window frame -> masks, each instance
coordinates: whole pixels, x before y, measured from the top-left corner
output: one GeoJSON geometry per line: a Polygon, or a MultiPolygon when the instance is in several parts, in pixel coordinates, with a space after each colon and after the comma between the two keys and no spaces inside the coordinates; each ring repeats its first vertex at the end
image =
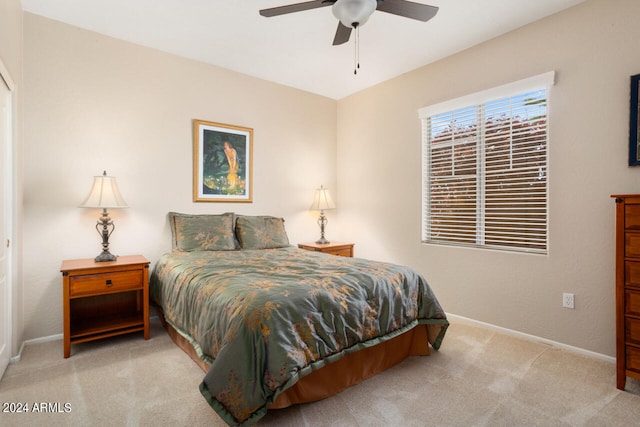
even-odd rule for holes
{"type": "MultiPolygon", "coordinates": [[[[489,89],[424,107],[417,111],[422,124],[422,132],[421,143],[422,155],[421,159],[422,169],[421,241],[426,244],[469,247],[479,248],[489,250],[500,250],[539,254],[548,254],[549,244],[549,127],[551,88],[555,82],[555,70],[489,89]],[[478,135],[476,171],[481,171],[484,176],[487,171],[485,162],[484,141],[486,130],[484,126],[485,111],[486,104],[498,100],[520,96],[530,92],[542,89],[546,90],[545,96],[546,102],[546,143],[545,168],[546,175],[545,200],[545,240],[543,249],[534,249],[524,246],[503,246],[492,244],[487,245],[483,237],[478,241],[478,236],[483,236],[485,225],[484,219],[486,205],[478,204],[483,207],[476,210],[476,216],[479,221],[475,229],[475,243],[448,241],[433,241],[428,239],[431,232],[431,223],[430,218],[431,212],[430,177],[433,164],[431,157],[431,139],[430,118],[438,115],[468,108],[475,108],[478,122],[482,124],[482,131],[478,135]]],[[[486,188],[478,188],[477,200],[486,198],[486,188]]],[[[481,184],[484,180],[477,180],[481,184]]]]}

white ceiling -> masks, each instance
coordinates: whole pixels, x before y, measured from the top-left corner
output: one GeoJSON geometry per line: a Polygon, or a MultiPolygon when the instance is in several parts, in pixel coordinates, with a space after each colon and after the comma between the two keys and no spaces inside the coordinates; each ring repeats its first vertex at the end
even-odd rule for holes
{"type": "Polygon", "coordinates": [[[22,0],[23,10],[114,37],[229,69],[331,98],[339,99],[457,52],[584,1],[580,0],[413,0],[440,7],[438,14],[426,23],[376,11],[360,30],[360,70],[354,76],[354,33],[349,43],[339,46],[331,46],[337,22],[328,7],[268,18],[258,15],[260,9],[300,2],[295,0],[22,0]]]}

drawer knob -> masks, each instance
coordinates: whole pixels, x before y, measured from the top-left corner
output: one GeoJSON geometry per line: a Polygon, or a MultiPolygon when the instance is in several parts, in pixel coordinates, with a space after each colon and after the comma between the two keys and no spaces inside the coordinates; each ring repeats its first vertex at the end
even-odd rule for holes
{"type": "Polygon", "coordinates": [[[106,286],[108,287],[112,287],[113,283],[112,285],[112,281],[111,279],[107,279],[106,282],[106,286]]]}

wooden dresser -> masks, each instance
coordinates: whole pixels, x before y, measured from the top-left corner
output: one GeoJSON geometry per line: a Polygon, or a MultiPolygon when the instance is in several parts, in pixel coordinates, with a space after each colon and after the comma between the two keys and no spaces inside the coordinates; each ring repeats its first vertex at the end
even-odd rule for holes
{"type": "Polygon", "coordinates": [[[633,195],[612,195],[616,203],[616,343],[617,389],[625,390],[626,378],[631,377],[640,380],[640,194],[633,195]]]}

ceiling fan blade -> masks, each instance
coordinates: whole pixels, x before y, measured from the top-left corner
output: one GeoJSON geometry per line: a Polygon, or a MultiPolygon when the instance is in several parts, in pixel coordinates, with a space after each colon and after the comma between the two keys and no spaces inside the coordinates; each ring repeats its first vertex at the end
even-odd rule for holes
{"type": "Polygon", "coordinates": [[[439,9],[438,7],[412,2],[405,0],[378,0],[377,10],[401,16],[426,22],[435,16],[439,9]]]}
{"type": "Polygon", "coordinates": [[[310,1],[282,6],[259,10],[260,15],[267,17],[271,17],[276,16],[313,9],[332,5],[336,0],[316,0],[314,1],[310,1]]]}
{"type": "Polygon", "coordinates": [[[333,42],[334,46],[343,44],[349,41],[352,28],[344,25],[340,22],[339,22],[333,42]]]}

